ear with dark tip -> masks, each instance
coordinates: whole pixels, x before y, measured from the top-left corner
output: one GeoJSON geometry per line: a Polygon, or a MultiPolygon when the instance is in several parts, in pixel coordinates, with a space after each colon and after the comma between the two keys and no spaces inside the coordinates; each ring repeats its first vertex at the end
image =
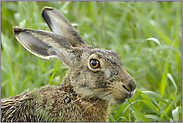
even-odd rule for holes
{"type": "Polygon", "coordinates": [[[55,58],[56,57],[62,60],[66,65],[70,67],[73,64],[77,64],[75,63],[71,63],[75,61],[71,60],[76,57],[73,53],[73,48],[71,44],[67,41],[67,39],[62,36],[55,33],[46,31],[30,29],[24,29],[17,26],[15,26],[14,28],[13,26],[13,31],[16,38],[26,49],[37,56],[38,56],[45,59],[55,58]]]}
{"type": "Polygon", "coordinates": [[[64,16],[60,11],[55,8],[49,7],[44,7],[41,12],[43,18],[49,27],[51,31],[56,33],[60,35],[65,37],[70,43],[73,47],[79,47],[83,48],[90,47],[92,48],[92,46],[88,45],[83,39],[77,31],[71,24],[64,16]]]}

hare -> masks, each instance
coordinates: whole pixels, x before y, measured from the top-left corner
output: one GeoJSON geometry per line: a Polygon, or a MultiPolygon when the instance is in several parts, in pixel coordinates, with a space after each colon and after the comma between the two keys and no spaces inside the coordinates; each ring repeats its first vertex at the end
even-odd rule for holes
{"type": "Polygon", "coordinates": [[[41,12],[42,16],[52,32],[32,29],[24,29],[17,26],[13,27],[13,31],[16,38],[26,49],[37,56],[45,59],[58,58],[66,64],[69,68],[60,86],[47,85],[35,90],[26,92],[19,95],[1,99],[1,121],[6,122],[14,122],[12,121],[21,122],[56,122],[60,121],[67,122],[108,122],[108,116],[105,112],[109,113],[111,103],[115,103],[119,104],[124,103],[126,98],[130,98],[134,95],[136,88],[136,82],[128,73],[124,68],[120,60],[118,53],[114,51],[96,48],[86,43],[80,35],[59,10],[51,7],[44,7],[41,12]]]}

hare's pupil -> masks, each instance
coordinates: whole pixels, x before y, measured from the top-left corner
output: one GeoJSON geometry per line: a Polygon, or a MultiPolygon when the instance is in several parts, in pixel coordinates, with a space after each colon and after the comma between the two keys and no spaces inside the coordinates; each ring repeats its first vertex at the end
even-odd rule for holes
{"type": "Polygon", "coordinates": [[[92,66],[96,66],[97,65],[97,61],[96,60],[92,60],[91,62],[92,66]]]}

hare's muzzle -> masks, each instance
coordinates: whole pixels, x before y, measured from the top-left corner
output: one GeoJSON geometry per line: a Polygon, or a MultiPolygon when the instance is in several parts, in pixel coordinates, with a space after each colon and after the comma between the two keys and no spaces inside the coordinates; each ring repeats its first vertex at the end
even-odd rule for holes
{"type": "Polygon", "coordinates": [[[135,94],[136,86],[136,82],[129,74],[126,70],[123,70],[122,75],[120,75],[120,79],[117,81],[113,83],[115,89],[113,90],[112,94],[114,98],[114,101],[112,102],[117,103],[119,104],[122,103],[128,98],[134,97],[132,96],[135,94]]]}
{"type": "Polygon", "coordinates": [[[123,71],[121,76],[123,77],[119,80],[121,80],[121,89],[123,92],[128,94],[128,97],[126,98],[129,98],[133,96],[135,92],[136,86],[136,82],[124,68],[122,67],[123,68],[122,71],[123,71]]]}
{"type": "Polygon", "coordinates": [[[136,83],[134,79],[128,74],[128,76],[126,76],[119,81],[116,81],[111,84],[110,87],[112,88],[114,88],[110,91],[112,98],[109,99],[111,102],[119,104],[124,103],[127,98],[129,98],[133,97],[133,96],[135,93],[136,87],[136,83]]]}
{"type": "Polygon", "coordinates": [[[125,90],[129,92],[133,92],[136,88],[136,83],[134,79],[132,78],[128,79],[130,80],[127,79],[125,83],[122,84],[122,86],[125,90]]]}

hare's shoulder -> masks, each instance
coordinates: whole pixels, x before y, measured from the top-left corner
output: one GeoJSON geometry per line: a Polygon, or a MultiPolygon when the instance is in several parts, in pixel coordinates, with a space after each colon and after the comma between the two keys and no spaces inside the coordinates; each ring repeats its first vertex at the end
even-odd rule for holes
{"type": "Polygon", "coordinates": [[[69,97],[69,92],[65,91],[59,86],[56,86],[48,85],[46,86],[42,86],[41,88],[30,91],[14,96],[6,98],[1,99],[1,121],[7,122],[16,121],[51,121],[51,119],[46,119],[49,117],[57,117],[51,115],[53,112],[54,110],[55,115],[61,115],[57,113],[61,111],[61,106],[65,105],[64,103],[70,100],[69,97]]]}

